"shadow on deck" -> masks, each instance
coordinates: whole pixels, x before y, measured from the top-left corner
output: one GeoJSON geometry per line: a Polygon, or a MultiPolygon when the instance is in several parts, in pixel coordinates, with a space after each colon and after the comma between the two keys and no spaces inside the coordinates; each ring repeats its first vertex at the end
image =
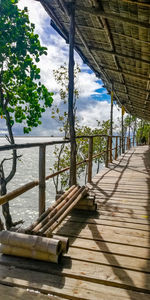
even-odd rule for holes
{"type": "Polygon", "coordinates": [[[32,260],[3,256],[0,257],[0,282],[2,286],[9,285],[19,288],[35,290],[39,291],[42,299],[43,294],[52,294],[62,299],[115,300],[125,299],[126,300],[146,300],[150,299],[150,202],[150,151],[147,145],[130,151],[96,175],[89,187],[96,196],[96,200],[98,204],[98,209],[97,213],[74,211],[66,219],[58,229],[57,234],[70,237],[70,248],[68,254],[63,258],[60,266],[50,263],[39,262],[32,260]]]}

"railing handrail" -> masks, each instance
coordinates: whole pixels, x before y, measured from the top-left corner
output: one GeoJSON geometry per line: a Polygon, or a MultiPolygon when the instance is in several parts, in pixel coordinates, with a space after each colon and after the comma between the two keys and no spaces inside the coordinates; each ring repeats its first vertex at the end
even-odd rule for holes
{"type": "MultiPolygon", "coordinates": [[[[46,176],[45,171],[45,167],[43,170],[43,165],[45,166],[45,148],[47,146],[58,144],[70,143],[69,139],[65,140],[57,141],[35,143],[19,144],[1,146],[0,151],[15,149],[28,148],[35,147],[39,147],[40,151],[39,160],[40,164],[39,165],[39,180],[34,180],[25,184],[18,188],[0,197],[0,205],[1,205],[15,198],[20,195],[36,186],[39,186],[39,195],[40,202],[39,200],[40,207],[39,205],[39,210],[40,214],[44,209],[45,205],[45,181],[58,175],[70,169],[70,166],[67,166],[67,167],[56,172],[46,176]]],[[[118,145],[118,137],[122,140],[120,136],[98,135],[89,135],[85,136],[78,136],[75,138],[88,138],[89,140],[89,151],[88,158],[76,163],[76,167],[84,163],[88,163],[88,182],[91,182],[92,178],[92,160],[102,155],[106,154],[105,166],[108,167],[108,162],[112,162],[112,151],[115,150],[115,159],[117,159],[118,155],[118,150],[121,149],[121,144],[118,145]],[[104,150],[98,153],[94,154],[93,151],[93,141],[92,143],[94,137],[105,137],[107,142],[106,150],[104,150]],[[112,148],[112,138],[116,138],[116,144],[114,148],[112,148]]],[[[127,144],[124,145],[127,146],[127,149],[130,149],[131,144],[130,146],[129,140],[133,139],[128,137],[124,137],[124,141],[127,138],[127,144]]]]}
{"type": "MultiPolygon", "coordinates": [[[[19,149],[28,148],[44,146],[48,146],[60,144],[71,143],[69,142],[72,140],[68,139],[63,140],[62,138],[62,140],[46,142],[31,143],[17,144],[13,144],[0,146],[0,151],[14,150],[19,149]]],[[[84,135],[86,136],[76,136],[76,139],[82,138],[101,137],[108,137],[108,135],[86,135],[88,136],[84,135]]],[[[117,136],[111,136],[114,138],[117,136]]]]}

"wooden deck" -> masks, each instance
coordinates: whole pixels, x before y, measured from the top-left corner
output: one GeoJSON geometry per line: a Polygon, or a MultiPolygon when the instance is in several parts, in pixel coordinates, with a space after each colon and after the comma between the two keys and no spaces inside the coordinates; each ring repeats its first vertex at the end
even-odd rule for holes
{"type": "Polygon", "coordinates": [[[150,151],[148,146],[142,146],[131,150],[118,160],[113,162],[108,168],[103,170],[93,179],[93,183],[90,186],[92,192],[96,194],[96,200],[98,204],[98,213],[78,212],[74,212],[64,221],[62,225],[57,231],[58,234],[70,237],[70,241],[71,245],[68,254],[63,258],[60,266],[50,263],[39,262],[27,259],[18,258],[7,256],[0,256],[0,299],[5,300],[22,299],[27,300],[36,299],[69,299],[73,300],[78,299],[95,300],[146,300],[150,299],[150,151]]]}

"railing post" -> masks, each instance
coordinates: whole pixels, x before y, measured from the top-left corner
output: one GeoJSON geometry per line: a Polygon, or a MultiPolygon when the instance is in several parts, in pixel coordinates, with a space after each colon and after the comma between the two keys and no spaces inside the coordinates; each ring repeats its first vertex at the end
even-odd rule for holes
{"type": "Polygon", "coordinates": [[[88,156],[88,182],[90,183],[92,180],[92,163],[93,149],[93,137],[90,137],[89,140],[88,156]]]}
{"type": "Polygon", "coordinates": [[[45,210],[45,147],[43,144],[41,147],[40,145],[39,152],[39,217],[45,210]]]}
{"type": "Polygon", "coordinates": [[[112,136],[110,136],[110,141],[109,145],[110,147],[109,146],[110,150],[110,163],[112,163],[112,136]]]}
{"type": "Polygon", "coordinates": [[[121,144],[122,146],[121,135],[119,138],[119,155],[121,155],[121,144]]]}
{"type": "Polygon", "coordinates": [[[116,135],[116,139],[115,152],[115,160],[117,160],[118,154],[118,137],[116,135]]]}
{"type": "Polygon", "coordinates": [[[129,150],[129,137],[126,138],[127,140],[126,150],[129,150]]]}
{"type": "Polygon", "coordinates": [[[106,151],[105,162],[105,167],[107,168],[108,167],[108,163],[109,151],[109,137],[107,137],[106,151]]]}

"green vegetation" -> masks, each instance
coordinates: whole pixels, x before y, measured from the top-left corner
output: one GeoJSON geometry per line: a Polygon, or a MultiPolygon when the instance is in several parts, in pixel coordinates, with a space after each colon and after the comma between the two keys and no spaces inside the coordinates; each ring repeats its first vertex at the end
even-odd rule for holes
{"type": "MultiPolygon", "coordinates": [[[[27,8],[21,11],[17,6],[18,0],[1,0],[0,3],[0,113],[1,117],[5,119],[8,131],[8,135],[7,139],[11,145],[15,143],[13,135],[13,125],[16,123],[22,123],[23,127],[24,133],[29,133],[33,127],[37,127],[41,123],[40,119],[42,114],[46,108],[51,106],[52,100],[52,95],[40,81],[40,70],[37,66],[41,55],[46,55],[46,48],[41,46],[39,39],[37,34],[34,34],[34,24],[30,24],[27,12],[27,8]]],[[[7,192],[6,187],[7,183],[12,179],[16,172],[17,158],[17,154],[15,150],[13,151],[12,168],[10,173],[5,179],[4,170],[4,166],[5,158],[0,165],[0,194],[3,195],[7,192]]],[[[6,227],[9,229],[13,224],[9,211],[9,204],[5,204],[3,207],[3,212],[6,219],[6,227]]]]}
{"type": "MultiPolygon", "coordinates": [[[[55,80],[60,85],[60,89],[59,95],[63,105],[61,112],[56,104],[52,109],[52,118],[58,122],[59,126],[59,130],[63,133],[65,138],[69,138],[68,117],[67,109],[68,99],[68,73],[67,66],[63,64],[59,69],[54,71],[55,80]]],[[[102,122],[97,121],[97,126],[94,130],[87,126],[80,126],[80,123],[76,115],[76,110],[77,110],[76,106],[79,96],[79,92],[76,86],[78,79],[78,75],[80,71],[79,67],[75,65],[75,78],[74,101],[74,106],[75,126],[76,136],[95,135],[105,135],[109,134],[110,126],[110,121],[102,122]]],[[[64,145],[64,144],[60,147],[56,146],[54,152],[55,157],[55,161],[52,170],[56,172],[70,165],[70,145],[64,145]]],[[[88,149],[88,138],[80,138],[76,139],[77,151],[77,163],[87,159],[88,149]]],[[[65,172],[60,175],[56,176],[54,183],[56,191],[57,193],[59,188],[62,189],[69,185],[69,179],[68,172],[65,172]]],[[[106,139],[98,137],[95,137],[93,147],[93,155],[100,153],[105,150],[106,146],[106,139]]],[[[85,174],[85,182],[87,173],[86,170],[87,164],[85,163],[77,167],[77,180],[79,181],[81,175],[85,174]]],[[[100,163],[104,160],[102,155],[94,160],[97,164],[97,170],[99,170],[100,163]]]]}
{"type": "Polygon", "coordinates": [[[143,120],[141,120],[138,125],[137,134],[137,142],[140,144],[148,143],[149,139],[150,131],[150,122],[143,120]]]}

